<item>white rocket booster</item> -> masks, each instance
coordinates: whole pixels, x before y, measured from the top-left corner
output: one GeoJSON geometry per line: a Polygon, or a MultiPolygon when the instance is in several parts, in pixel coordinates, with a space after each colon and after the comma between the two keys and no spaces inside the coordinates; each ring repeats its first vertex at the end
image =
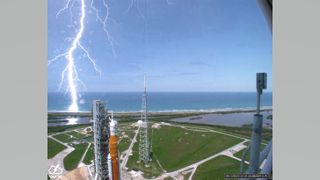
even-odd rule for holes
{"type": "Polygon", "coordinates": [[[108,164],[109,176],[109,180],[110,180],[114,179],[112,177],[112,167],[111,156],[109,152],[108,157],[108,164]]]}

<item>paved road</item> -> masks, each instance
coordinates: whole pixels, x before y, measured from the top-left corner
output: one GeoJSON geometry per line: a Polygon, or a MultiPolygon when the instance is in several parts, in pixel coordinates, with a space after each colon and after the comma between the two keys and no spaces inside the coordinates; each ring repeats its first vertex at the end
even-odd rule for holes
{"type": "Polygon", "coordinates": [[[141,177],[143,176],[137,176],[139,177],[133,178],[134,177],[130,174],[131,173],[127,171],[126,168],[125,168],[130,155],[132,154],[132,149],[134,145],[137,141],[137,136],[139,133],[139,129],[140,129],[139,127],[136,131],[135,129],[135,134],[132,140],[131,139],[131,143],[129,147],[125,153],[125,155],[122,162],[120,168],[121,173],[122,171],[121,175],[123,179],[138,179],[138,180],[143,179],[145,179],[141,177]]]}
{"type": "Polygon", "coordinates": [[[126,152],[126,154],[123,160],[121,165],[121,169],[125,167],[129,158],[129,155],[132,154],[132,149],[134,145],[137,140],[138,139],[136,139],[140,129],[140,127],[136,130],[135,135],[136,136],[134,136],[128,149],[126,152]]]}

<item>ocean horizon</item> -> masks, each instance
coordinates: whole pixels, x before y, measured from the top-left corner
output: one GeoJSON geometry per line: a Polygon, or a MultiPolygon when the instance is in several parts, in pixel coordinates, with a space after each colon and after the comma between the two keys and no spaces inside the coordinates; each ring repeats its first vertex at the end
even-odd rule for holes
{"type": "MultiPolygon", "coordinates": [[[[252,109],[256,107],[256,92],[148,92],[148,110],[152,112],[191,111],[217,111],[222,110],[245,109],[252,109]]],[[[106,102],[108,110],[119,112],[136,112],[141,110],[142,102],[142,96],[143,92],[83,92],[79,94],[78,107],[79,105],[79,111],[91,111],[92,103],[93,100],[102,100],[106,102]]],[[[68,111],[70,100],[70,98],[68,94],[57,92],[48,92],[48,111],[51,112],[68,111]]],[[[263,92],[261,99],[261,106],[267,108],[272,108],[272,92],[263,92]]]]}

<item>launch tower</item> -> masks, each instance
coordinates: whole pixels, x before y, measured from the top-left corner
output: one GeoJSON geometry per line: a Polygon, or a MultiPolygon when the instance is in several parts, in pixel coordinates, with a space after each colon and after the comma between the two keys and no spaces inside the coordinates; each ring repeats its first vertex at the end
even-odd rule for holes
{"type": "Polygon", "coordinates": [[[148,121],[147,112],[148,111],[147,104],[147,100],[146,83],[146,79],[144,76],[144,92],[142,96],[142,107],[141,118],[142,122],[140,125],[140,130],[139,137],[140,135],[139,150],[139,158],[140,162],[147,163],[150,161],[150,148],[148,136],[148,124],[147,119],[148,121]]]}
{"type": "Polygon", "coordinates": [[[105,103],[104,102],[99,100],[95,100],[94,102],[93,100],[93,107],[92,112],[93,118],[94,140],[94,153],[95,157],[94,161],[95,165],[95,179],[98,180],[104,180],[108,179],[108,166],[107,157],[109,153],[109,141],[110,131],[108,119],[107,115],[107,111],[105,107],[105,103]]]}

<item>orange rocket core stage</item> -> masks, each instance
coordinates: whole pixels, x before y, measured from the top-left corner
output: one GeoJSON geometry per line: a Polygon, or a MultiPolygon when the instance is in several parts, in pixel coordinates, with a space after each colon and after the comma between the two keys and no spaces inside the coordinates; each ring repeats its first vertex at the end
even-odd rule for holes
{"type": "Polygon", "coordinates": [[[119,180],[119,164],[118,155],[117,142],[118,138],[114,135],[111,135],[109,139],[110,154],[112,163],[112,180],[119,180]]]}

